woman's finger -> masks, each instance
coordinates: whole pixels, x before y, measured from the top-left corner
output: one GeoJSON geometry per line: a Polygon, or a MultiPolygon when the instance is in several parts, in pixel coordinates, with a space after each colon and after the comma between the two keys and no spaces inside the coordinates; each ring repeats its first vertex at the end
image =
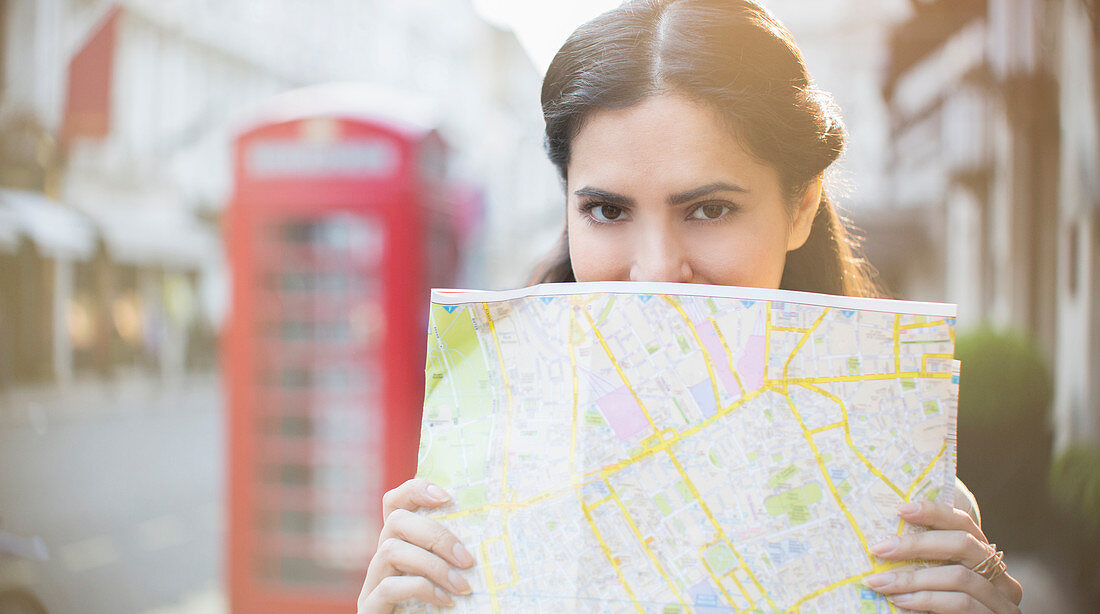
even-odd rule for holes
{"type": "Polygon", "coordinates": [[[434,508],[450,501],[450,497],[443,489],[421,478],[413,478],[384,494],[382,499],[383,513],[383,518],[387,517],[396,509],[405,509],[413,512],[422,507],[434,508]]]}
{"type": "MultiPolygon", "coordinates": [[[[942,561],[957,563],[971,569],[992,554],[990,545],[969,532],[960,530],[932,530],[924,532],[890,537],[869,547],[872,553],[884,559],[899,560],[913,559],[942,561]]],[[[1018,582],[1008,574],[1001,574],[992,581],[993,585],[1012,602],[1018,604],[1022,597],[1022,590],[1018,582]]]]}
{"type": "Polygon", "coordinates": [[[424,577],[454,594],[469,594],[471,590],[470,585],[463,576],[446,561],[437,555],[417,546],[396,538],[389,538],[382,542],[368,567],[367,584],[379,587],[389,577],[403,575],[424,577]]]}
{"type": "Polygon", "coordinates": [[[371,591],[362,593],[358,601],[358,614],[389,614],[394,611],[394,606],[407,599],[416,599],[420,601],[446,607],[454,604],[453,600],[449,593],[434,584],[426,578],[413,576],[390,576],[383,579],[381,583],[371,591]]]}
{"type": "Polygon", "coordinates": [[[388,515],[379,539],[381,544],[390,538],[398,538],[432,552],[458,567],[467,568],[473,565],[475,561],[469,552],[451,531],[438,522],[399,507],[388,515]]]}
{"type": "Polygon", "coordinates": [[[1001,614],[989,608],[968,594],[960,592],[926,591],[918,591],[918,592],[893,595],[886,597],[894,604],[910,610],[940,614],[1001,614]]]}
{"type": "Polygon", "coordinates": [[[940,502],[928,501],[914,501],[903,504],[898,507],[898,516],[910,524],[920,525],[932,529],[966,531],[982,542],[989,543],[981,529],[975,523],[971,515],[964,510],[953,507],[940,502]]]}
{"type": "Polygon", "coordinates": [[[864,583],[875,591],[887,595],[895,595],[928,591],[957,592],[966,593],[990,610],[999,614],[1019,612],[1017,606],[983,577],[969,569],[960,565],[947,565],[934,567],[898,569],[864,578],[864,583]]]}
{"type": "Polygon", "coordinates": [[[943,561],[960,563],[971,568],[989,556],[989,545],[968,532],[961,530],[931,530],[924,532],[890,537],[870,546],[870,551],[881,558],[897,560],[902,559],[913,559],[943,561]]]}

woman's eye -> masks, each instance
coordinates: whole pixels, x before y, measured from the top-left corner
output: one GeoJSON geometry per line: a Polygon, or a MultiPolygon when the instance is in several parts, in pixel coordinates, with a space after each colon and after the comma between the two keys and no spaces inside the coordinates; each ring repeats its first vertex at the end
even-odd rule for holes
{"type": "Polygon", "coordinates": [[[722,204],[705,204],[693,210],[690,217],[694,219],[715,220],[721,218],[730,211],[730,207],[722,204]]]}
{"type": "Polygon", "coordinates": [[[612,222],[621,218],[623,214],[623,208],[613,205],[605,205],[593,206],[590,210],[590,214],[597,220],[603,222],[612,222]]]}

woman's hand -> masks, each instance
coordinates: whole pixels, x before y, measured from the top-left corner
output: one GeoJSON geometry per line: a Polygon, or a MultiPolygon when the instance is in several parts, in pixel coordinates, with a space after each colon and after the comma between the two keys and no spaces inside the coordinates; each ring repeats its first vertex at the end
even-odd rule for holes
{"type": "Polygon", "coordinates": [[[971,570],[993,553],[986,537],[967,512],[942,503],[924,501],[907,503],[899,507],[899,516],[908,523],[927,527],[930,531],[888,538],[871,546],[872,553],[886,560],[930,560],[946,562],[943,566],[920,568],[900,568],[864,578],[865,585],[887,596],[892,603],[908,610],[946,614],[951,613],[1018,614],[1022,591],[1018,582],[1007,574],[998,575],[991,581],[971,570]]]}
{"type": "Polygon", "coordinates": [[[451,497],[437,486],[422,479],[411,479],[385,494],[382,501],[385,522],[380,534],[378,548],[370,563],[358,604],[358,614],[389,614],[399,602],[414,598],[427,603],[443,606],[453,605],[451,594],[470,594],[470,586],[457,570],[472,567],[475,560],[453,534],[439,523],[413,512],[423,507],[435,508],[449,501],[451,497]]]}

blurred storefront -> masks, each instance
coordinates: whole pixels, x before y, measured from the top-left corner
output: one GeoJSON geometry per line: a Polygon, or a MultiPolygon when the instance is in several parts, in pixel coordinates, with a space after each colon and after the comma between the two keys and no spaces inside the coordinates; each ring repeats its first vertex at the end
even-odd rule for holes
{"type": "Polygon", "coordinates": [[[883,92],[889,108],[893,143],[889,164],[892,206],[866,213],[858,220],[872,238],[887,238],[867,247],[890,287],[904,296],[915,293],[959,303],[960,325],[974,327],[985,321],[997,327],[1019,329],[1034,337],[1052,363],[1055,380],[1053,423],[1056,445],[1061,448],[1075,441],[1100,441],[1100,328],[1095,325],[1100,309],[1100,143],[1098,96],[1097,2],[1090,0],[936,0],[913,3],[913,14],[893,30],[883,92]],[[902,258],[888,238],[905,235],[908,249],[902,258]]]}
{"type": "MultiPolygon", "coordinates": [[[[200,267],[197,259],[184,260],[179,249],[171,249],[171,258],[131,241],[117,243],[107,219],[96,219],[34,191],[0,188],[0,323],[0,389],[22,383],[65,383],[86,375],[110,376],[117,370],[139,370],[168,379],[181,377],[187,369],[213,366],[212,327],[197,315],[195,295],[200,267]]],[[[152,232],[155,227],[149,224],[143,237],[162,250],[190,241],[194,251],[213,246],[210,236],[176,232],[152,232]]]]}
{"type": "Polygon", "coordinates": [[[484,197],[484,218],[469,231],[476,234],[460,271],[464,284],[513,285],[557,236],[560,208],[547,202],[560,197],[556,176],[541,152],[537,96],[540,77],[513,34],[481,21],[469,1],[426,0],[410,3],[327,0],[323,3],[124,0],[1,0],[0,5],[0,186],[35,194],[41,207],[91,230],[79,249],[58,260],[31,233],[0,223],[0,259],[4,259],[3,287],[5,312],[34,313],[41,325],[15,316],[0,337],[0,380],[66,381],[84,372],[108,375],[130,370],[172,377],[186,367],[214,363],[214,341],[226,315],[229,280],[217,236],[230,186],[230,142],[234,134],[272,94],[317,82],[361,80],[410,91],[442,103],[441,129],[455,148],[448,165],[484,197]],[[500,160],[508,160],[513,170],[500,172],[500,160]]]}

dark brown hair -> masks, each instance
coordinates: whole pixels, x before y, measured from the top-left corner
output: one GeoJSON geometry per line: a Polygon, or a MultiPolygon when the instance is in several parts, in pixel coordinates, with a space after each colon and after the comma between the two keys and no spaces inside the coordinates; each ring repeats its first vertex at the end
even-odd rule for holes
{"type": "MultiPolygon", "coordinates": [[[[546,150],[564,182],[567,176],[571,143],[590,115],[603,109],[623,109],[661,92],[673,92],[713,106],[726,119],[733,134],[751,155],[777,170],[785,196],[792,210],[800,195],[841,155],[846,135],[838,109],[828,94],[815,88],[789,31],[766,10],[750,0],[632,0],[585,23],[570,36],[551,63],[542,86],[542,104],[546,129],[546,150]]],[[[808,239],[802,247],[788,253],[780,287],[785,289],[855,296],[880,295],[865,262],[857,256],[858,245],[824,192],[808,239]]],[[[534,282],[575,282],[564,232],[560,243],[534,274],[534,282]]]]}

